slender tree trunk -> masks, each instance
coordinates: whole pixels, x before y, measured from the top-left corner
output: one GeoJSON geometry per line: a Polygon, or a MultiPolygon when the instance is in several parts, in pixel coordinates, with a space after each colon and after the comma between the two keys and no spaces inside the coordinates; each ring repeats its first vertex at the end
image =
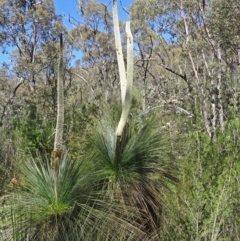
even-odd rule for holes
{"type": "Polygon", "coordinates": [[[144,114],[146,111],[146,95],[147,97],[146,88],[147,88],[146,84],[146,80],[144,80],[143,83],[142,98],[142,110],[144,114]]]}
{"type": "MultiPolygon", "coordinates": [[[[37,34],[36,25],[35,21],[33,21],[32,32],[32,36],[33,36],[31,45],[31,49],[29,50],[31,55],[31,64],[33,65],[35,62],[35,56],[37,40],[37,34]]],[[[30,90],[33,92],[35,92],[36,87],[36,83],[35,78],[36,78],[34,73],[32,73],[30,78],[29,81],[30,90]]]]}
{"type": "Polygon", "coordinates": [[[224,131],[224,117],[222,101],[222,65],[221,67],[222,61],[221,50],[219,44],[218,45],[217,50],[217,54],[218,60],[220,67],[218,74],[217,80],[217,84],[218,96],[217,94],[218,101],[219,117],[219,122],[221,130],[224,131]]]}

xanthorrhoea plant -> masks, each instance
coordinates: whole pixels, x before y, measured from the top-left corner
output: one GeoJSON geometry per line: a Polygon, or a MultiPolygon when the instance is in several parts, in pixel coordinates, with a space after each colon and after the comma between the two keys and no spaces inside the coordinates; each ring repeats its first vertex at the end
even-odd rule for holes
{"type": "Polygon", "coordinates": [[[57,119],[55,136],[54,147],[54,172],[55,170],[54,187],[56,196],[57,198],[57,191],[59,164],[62,151],[62,145],[64,118],[64,100],[63,79],[63,37],[61,33],[60,35],[60,39],[59,58],[58,70],[57,89],[57,119]]]}
{"type": "Polygon", "coordinates": [[[127,47],[127,53],[128,57],[127,62],[127,74],[126,74],[124,65],[118,21],[117,10],[117,1],[113,0],[113,13],[115,37],[121,87],[122,109],[120,120],[116,129],[116,124],[114,120],[112,121],[110,115],[102,116],[100,123],[96,124],[88,138],[88,144],[84,156],[89,163],[93,163],[94,168],[99,175],[95,179],[96,183],[95,186],[97,190],[101,190],[104,195],[105,192],[104,200],[109,200],[109,203],[114,203],[122,206],[127,222],[126,227],[134,227],[142,232],[132,232],[134,238],[138,240],[158,240],[157,233],[159,226],[161,211],[161,206],[163,202],[163,197],[168,191],[169,182],[176,182],[176,170],[171,153],[171,144],[169,137],[165,131],[160,129],[157,121],[153,121],[144,120],[145,123],[138,123],[134,125],[135,120],[128,124],[127,121],[131,104],[133,69],[133,41],[130,29],[130,24],[127,22],[126,29],[128,42],[127,47]]]}
{"type": "Polygon", "coordinates": [[[40,159],[34,159],[26,160],[20,165],[18,170],[23,182],[23,189],[15,193],[10,199],[11,207],[6,207],[6,211],[4,212],[5,220],[6,233],[10,240],[25,241],[25,240],[44,241],[65,241],[69,240],[74,241],[90,241],[95,240],[104,241],[109,240],[113,241],[117,240],[127,240],[126,237],[130,237],[134,229],[136,233],[142,233],[138,229],[130,225],[122,217],[123,209],[121,206],[110,203],[103,193],[95,189],[96,180],[99,180],[98,173],[93,170],[90,162],[70,162],[67,157],[63,156],[59,165],[58,180],[59,178],[58,194],[56,199],[54,184],[54,171],[51,165],[40,159]],[[122,239],[118,239],[118,235],[123,237],[122,239]]]}
{"type": "Polygon", "coordinates": [[[165,197],[169,195],[169,183],[175,183],[177,180],[177,173],[176,164],[172,154],[170,138],[166,130],[160,129],[157,121],[151,120],[146,120],[138,122],[132,121],[128,124],[131,133],[127,142],[123,141],[120,146],[120,150],[117,159],[115,151],[116,146],[115,121],[112,121],[109,115],[102,117],[98,124],[93,129],[91,134],[88,138],[88,144],[85,153],[86,162],[93,163],[95,171],[99,174],[96,178],[96,187],[106,193],[105,200],[109,200],[109,203],[117,203],[123,206],[123,210],[132,218],[127,218],[128,225],[132,226],[144,232],[145,236],[141,233],[135,233],[135,237],[138,236],[139,240],[150,240],[147,235],[152,235],[158,230],[161,218],[161,208],[164,202],[165,197]]]}

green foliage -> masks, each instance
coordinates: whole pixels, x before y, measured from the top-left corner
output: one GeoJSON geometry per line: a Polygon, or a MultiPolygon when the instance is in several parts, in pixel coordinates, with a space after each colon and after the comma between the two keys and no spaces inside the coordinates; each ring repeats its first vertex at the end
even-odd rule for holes
{"type": "Polygon", "coordinates": [[[66,125],[64,130],[66,134],[65,137],[65,143],[67,147],[69,154],[73,160],[77,160],[79,159],[79,155],[83,152],[83,148],[85,141],[87,135],[90,128],[92,127],[95,120],[99,115],[99,108],[94,104],[90,104],[90,103],[87,105],[83,105],[76,108],[73,107],[75,106],[71,106],[71,108],[66,109],[65,120],[66,125]]]}
{"type": "Polygon", "coordinates": [[[7,184],[9,184],[13,171],[14,154],[14,143],[9,143],[8,138],[8,136],[4,130],[0,129],[0,197],[3,193],[4,194],[8,187],[7,188],[7,184]]]}
{"type": "MultiPolygon", "coordinates": [[[[121,206],[112,204],[102,196],[101,192],[94,190],[98,173],[93,172],[92,166],[85,162],[72,162],[65,156],[60,163],[57,190],[57,195],[54,189],[54,172],[52,167],[44,161],[35,159],[25,160],[19,167],[20,176],[22,184],[21,188],[13,195],[5,208],[1,210],[1,215],[4,219],[6,236],[11,237],[15,240],[25,240],[27,236],[29,239],[38,241],[42,240],[70,240],[74,241],[97,240],[117,240],[115,235],[131,237],[131,232],[138,229],[134,227],[130,228],[127,222],[120,218],[123,211],[121,206]]],[[[127,218],[126,212],[124,217],[127,218]]]]}
{"type": "Polygon", "coordinates": [[[3,218],[3,234],[7,241],[11,238],[18,241],[27,239],[34,240],[54,240],[58,241],[65,240],[77,241],[96,240],[103,241],[110,240],[114,241],[139,240],[159,240],[159,228],[161,224],[162,207],[166,204],[171,195],[172,183],[176,183],[178,172],[176,163],[172,153],[172,148],[168,132],[160,128],[158,122],[150,118],[135,121],[131,120],[130,133],[124,135],[121,144],[120,153],[115,154],[115,132],[120,113],[119,111],[102,117],[91,126],[91,130],[86,136],[86,147],[82,149],[82,162],[79,161],[80,155],[74,162],[65,157],[60,161],[59,178],[56,195],[54,188],[54,172],[52,166],[44,159],[37,157],[33,159],[26,159],[18,163],[17,171],[19,176],[20,188],[16,190],[10,200],[0,211],[3,218]]]}
{"type": "Polygon", "coordinates": [[[17,117],[13,118],[12,123],[15,129],[15,137],[18,141],[19,145],[18,146],[19,150],[23,151],[26,154],[30,154],[30,156],[36,157],[39,153],[43,157],[47,155],[51,155],[53,148],[52,146],[54,137],[53,133],[54,131],[53,122],[48,122],[44,121],[43,117],[40,117],[40,113],[38,112],[36,103],[32,102],[25,106],[26,116],[22,118],[17,117]]]}
{"type": "Polygon", "coordinates": [[[187,154],[185,159],[182,163],[182,168],[180,184],[181,189],[175,189],[175,194],[171,198],[169,204],[163,211],[165,215],[165,223],[162,232],[162,240],[178,240],[182,239],[187,240],[234,240],[239,233],[239,218],[236,214],[239,206],[239,189],[238,185],[239,179],[238,174],[240,170],[240,166],[238,162],[238,158],[240,154],[239,130],[239,121],[232,120],[227,123],[225,133],[218,133],[216,140],[211,142],[203,131],[194,131],[189,134],[186,149],[187,154]],[[231,229],[228,228],[231,222],[231,229]]]}
{"type": "Polygon", "coordinates": [[[69,157],[63,157],[60,163],[59,178],[56,193],[54,189],[54,173],[51,165],[56,109],[56,37],[63,29],[60,19],[55,15],[53,1],[47,0],[35,5],[33,1],[10,1],[0,1],[0,45],[6,47],[11,45],[13,49],[9,65],[5,64],[0,72],[1,85],[0,94],[1,129],[0,136],[0,240],[13,241],[33,240],[40,241],[86,241],[175,240],[218,241],[237,240],[240,235],[240,210],[239,167],[240,145],[239,96],[239,6],[238,1],[156,0],[136,0],[130,9],[135,43],[135,90],[130,118],[130,125],[126,126],[119,150],[116,154],[116,128],[121,112],[115,104],[119,99],[119,83],[111,17],[106,7],[92,0],[79,1],[83,24],[75,27],[66,37],[70,44],[64,53],[65,101],[66,106],[63,144],[69,151],[69,157]],[[81,58],[70,70],[67,60],[73,61],[69,53],[70,47],[81,50],[81,58]],[[12,177],[17,183],[16,187],[9,189],[12,177]],[[107,117],[103,114],[106,109],[114,110],[107,117]],[[29,94],[29,84],[34,93],[29,94]],[[153,120],[147,116],[154,113],[153,120]],[[211,134],[205,134],[208,127],[211,134]]]}
{"type": "Polygon", "coordinates": [[[125,131],[120,144],[120,151],[116,154],[116,136],[115,132],[117,122],[111,121],[111,116],[106,117],[102,117],[101,120],[93,130],[87,140],[87,148],[85,152],[87,156],[87,160],[93,163],[95,170],[100,174],[97,187],[106,193],[106,195],[127,207],[137,207],[135,219],[132,220],[133,223],[137,223],[146,234],[151,234],[156,233],[161,222],[161,216],[162,206],[166,200],[163,199],[169,195],[170,183],[176,183],[178,176],[177,165],[172,154],[170,141],[166,131],[160,129],[158,123],[150,119],[143,120],[137,123],[133,121],[129,127],[129,132],[125,131]]]}

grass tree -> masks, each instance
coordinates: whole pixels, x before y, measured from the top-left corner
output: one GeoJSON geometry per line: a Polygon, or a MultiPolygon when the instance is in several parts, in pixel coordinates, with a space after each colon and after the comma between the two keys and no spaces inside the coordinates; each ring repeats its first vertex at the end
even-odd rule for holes
{"type": "Polygon", "coordinates": [[[91,134],[89,134],[87,148],[85,152],[85,157],[89,163],[93,163],[95,171],[99,174],[95,180],[96,182],[95,187],[103,193],[105,193],[105,200],[109,200],[109,203],[122,206],[129,229],[132,227],[141,232],[132,232],[134,237],[139,240],[158,240],[158,230],[161,218],[161,206],[166,196],[169,192],[169,183],[177,182],[177,171],[176,164],[173,157],[168,133],[164,130],[160,128],[158,122],[149,117],[142,120],[138,120],[134,118],[128,123],[128,117],[131,106],[133,77],[133,40],[130,28],[130,23],[126,23],[127,47],[127,72],[126,74],[123,56],[117,10],[117,1],[113,0],[113,18],[116,48],[120,80],[122,109],[120,119],[116,124],[114,117],[114,113],[103,115],[93,129],[91,134]]]}
{"type": "Polygon", "coordinates": [[[94,168],[92,162],[79,160],[75,162],[69,160],[67,156],[62,154],[63,112],[63,83],[62,79],[63,57],[63,41],[61,36],[60,41],[59,64],[58,89],[58,107],[56,133],[54,148],[55,159],[53,165],[40,158],[34,158],[26,160],[17,167],[22,181],[22,188],[16,191],[9,201],[10,205],[6,207],[0,214],[4,219],[5,230],[4,235],[4,240],[12,240],[23,241],[27,240],[44,241],[65,241],[69,240],[74,241],[93,241],[135,240],[139,237],[143,237],[144,233],[139,227],[139,225],[133,225],[134,215],[136,209],[133,207],[126,212],[123,206],[119,204],[116,197],[106,194],[105,190],[100,188],[100,180],[102,180],[102,173],[98,169],[94,168]]]}
{"type": "Polygon", "coordinates": [[[142,121],[132,121],[129,123],[130,135],[128,140],[123,140],[120,145],[118,156],[116,154],[116,136],[115,129],[116,123],[109,118],[109,116],[104,118],[96,125],[88,139],[88,145],[85,154],[88,158],[88,162],[93,163],[95,171],[99,174],[96,177],[96,187],[106,194],[105,199],[123,206],[123,210],[128,213],[128,223],[143,231],[140,240],[148,240],[148,235],[153,234],[157,234],[160,223],[162,207],[167,196],[169,198],[171,183],[176,183],[177,179],[177,167],[172,153],[169,136],[166,130],[160,130],[158,122],[150,118],[142,121]]]}
{"type": "Polygon", "coordinates": [[[77,199],[77,194],[73,198],[72,193],[79,188],[78,183],[80,176],[81,169],[79,165],[67,164],[65,157],[60,163],[60,159],[62,155],[62,142],[64,118],[63,70],[63,37],[60,33],[59,57],[57,85],[57,117],[54,146],[54,160],[53,165],[51,165],[40,158],[33,159],[24,161],[18,170],[23,181],[23,190],[19,190],[12,198],[11,215],[14,222],[12,222],[12,237],[17,240],[24,240],[26,235],[35,240],[47,240],[51,237],[53,241],[58,234],[59,225],[67,216],[68,224],[70,219],[71,221],[69,210],[73,209],[74,203],[77,199]]]}
{"type": "Polygon", "coordinates": [[[69,161],[67,157],[62,154],[62,142],[64,115],[63,78],[63,41],[61,35],[60,40],[58,81],[58,104],[57,121],[54,148],[54,166],[39,159],[26,160],[19,168],[19,172],[22,179],[23,187],[11,197],[12,206],[4,212],[7,225],[12,224],[12,228],[6,233],[15,240],[58,241],[64,240],[79,241],[97,240],[102,241],[159,240],[158,230],[161,217],[161,206],[170,189],[169,184],[177,181],[177,174],[168,133],[160,128],[158,122],[150,118],[142,120],[134,119],[128,124],[128,117],[131,105],[133,70],[133,41],[130,28],[130,23],[126,24],[128,56],[127,63],[127,75],[125,71],[117,13],[117,1],[113,0],[113,7],[114,27],[121,85],[122,110],[120,120],[115,122],[108,116],[102,118],[93,128],[87,139],[87,144],[80,160],[75,162],[69,161]]]}

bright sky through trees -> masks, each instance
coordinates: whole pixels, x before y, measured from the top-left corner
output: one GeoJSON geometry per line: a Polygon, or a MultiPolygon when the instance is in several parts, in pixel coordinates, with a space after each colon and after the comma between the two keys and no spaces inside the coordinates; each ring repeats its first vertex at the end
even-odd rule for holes
{"type": "MultiPolygon", "coordinates": [[[[78,5],[78,0],[56,0],[54,1],[55,5],[57,14],[60,14],[66,17],[66,19],[69,15],[69,14],[77,20],[79,19],[78,11],[79,13],[79,11],[77,7],[78,5]]],[[[127,10],[128,10],[129,6],[133,3],[134,0],[122,0],[118,2],[119,18],[123,21],[127,21],[128,19],[128,15],[123,9],[123,8],[127,10]],[[120,3],[121,1],[121,5],[120,3]]],[[[111,9],[112,5],[112,0],[98,0],[97,2],[103,3],[104,5],[108,6],[109,9],[111,9]]],[[[67,27],[69,27],[72,25],[68,23],[67,22],[67,27]]]]}
{"type": "MultiPolygon", "coordinates": [[[[78,0],[54,0],[55,7],[56,11],[56,13],[62,15],[64,24],[69,30],[75,26],[68,21],[69,17],[70,16],[77,21],[81,21],[78,8],[78,0]]],[[[128,10],[131,4],[132,4],[134,0],[119,0],[118,7],[120,20],[125,21],[129,19],[128,15],[123,9],[123,8],[127,10],[128,10]]],[[[9,55],[13,49],[12,48],[8,48],[7,50],[7,54],[0,53],[0,64],[4,62],[8,62],[9,60],[9,55]]],[[[112,5],[112,0],[99,0],[98,2],[102,3],[107,6],[111,11],[112,5]]]]}

